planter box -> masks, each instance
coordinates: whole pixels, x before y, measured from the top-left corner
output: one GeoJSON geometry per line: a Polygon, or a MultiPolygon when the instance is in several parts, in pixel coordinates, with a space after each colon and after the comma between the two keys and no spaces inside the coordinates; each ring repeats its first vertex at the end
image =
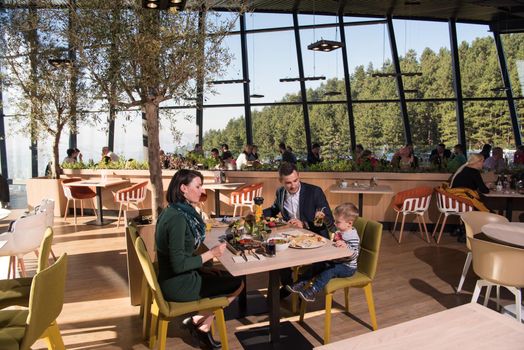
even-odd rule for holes
{"type": "Polygon", "coordinates": [[[55,202],[54,216],[62,216],[64,212],[67,200],[63,192],[62,185],[62,179],[51,179],[44,177],[37,178],[26,179],[27,204],[30,210],[41,203],[42,199],[53,199],[55,202]]]}

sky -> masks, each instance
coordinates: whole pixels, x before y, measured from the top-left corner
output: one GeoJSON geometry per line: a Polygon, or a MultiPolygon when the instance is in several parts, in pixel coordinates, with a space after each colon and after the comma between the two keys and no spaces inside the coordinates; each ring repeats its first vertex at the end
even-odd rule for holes
{"type": "MultiPolygon", "coordinates": [[[[280,83],[278,78],[298,76],[294,31],[254,34],[248,35],[248,57],[250,64],[251,93],[264,94],[264,98],[251,100],[258,103],[279,101],[285,94],[299,92],[299,83],[280,83]]],[[[380,67],[384,61],[390,59],[389,38],[384,24],[346,27],[345,31],[348,50],[350,74],[359,65],[380,67]]],[[[420,55],[427,46],[437,52],[441,47],[449,48],[448,24],[444,22],[431,22],[394,20],[394,27],[399,55],[403,56],[408,50],[413,49],[420,55]]],[[[301,30],[300,34],[305,76],[322,75],[328,79],[336,77],[343,80],[343,71],[341,50],[336,50],[328,53],[308,51],[306,46],[322,38],[329,40],[340,40],[339,28],[301,30]]],[[[114,151],[126,158],[143,159],[141,121],[139,112],[128,112],[127,119],[122,116],[117,120],[114,151]]],[[[195,142],[196,128],[194,120],[194,110],[177,112],[175,127],[182,132],[182,138],[178,146],[173,140],[170,124],[164,121],[160,133],[161,147],[167,152],[171,152],[182,146],[192,146],[195,142]]],[[[7,149],[9,161],[10,177],[29,177],[29,141],[8,132],[7,139],[7,149]]],[[[78,147],[82,150],[85,160],[92,158],[96,161],[100,158],[100,149],[108,143],[104,128],[93,126],[86,126],[81,128],[78,138],[78,147]]],[[[237,108],[208,108],[204,110],[204,131],[224,128],[230,118],[244,116],[244,107],[237,108]]],[[[243,84],[215,85],[215,94],[207,94],[204,99],[206,104],[243,103],[243,84]]],[[[254,28],[292,26],[292,16],[283,14],[248,14],[246,18],[246,26],[248,30],[254,28]]],[[[225,67],[222,79],[241,79],[240,42],[240,35],[227,37],[225,43],[234,57],[231,66],[225,67]]],[[[470,42],[476,38],[491,35],[487,26],[479,25],[457,24],[458,40],[470,42]]],[[[299,25],[335,23],[336,18],[329,16],[299,15],[299,25]]],[[[50,139],[39,143],[39,167],[42,173],[51,155],[50,139]]],[[[68,141],[68,133],[66,129],[60,143],[61,158],[65,157],[68,141]]],[[[5,114],[10,114],[9,102],[18,97],[8,92],[3,96],[8,98],[5,104],[5,114]]],[[[307,82],[306,88],[317,88],[322,82],[307,82]]],[[[352,22],[369,20],[364,18],[345,18],[352,22]]],[[[6,130],[11,130],[7,121],[6,130]]]]}

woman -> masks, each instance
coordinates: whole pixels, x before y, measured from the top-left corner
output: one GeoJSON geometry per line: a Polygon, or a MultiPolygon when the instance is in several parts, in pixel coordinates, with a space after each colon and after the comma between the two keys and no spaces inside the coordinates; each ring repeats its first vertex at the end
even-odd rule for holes
{"type": "Polygon", "coordinates": [[[418,166],[416,158],[414,155],[413,144],[408,143],[394,154],[392,161],[394,165],[396,165],[399,169],[403,170],[407,170],[412,168],[416,168],[418,166]]]}
{"type": "Polygon", "coordinates": [[[451,182],[451,188],[468,188],[476,191],[482,193],[488,193],[489,191],[483,180],[481,176],[480,170],[482,169],[484,161],[484,156],[481,154],[471,154],[468,159],[468,161],[457,170],[453,176],[451,182]]]}
{"type": "MultiPolygon", "coordinates": [[[[158,220],[156,228],[156,241],[159,270],[158,280],[165,299],[169,301],[184,302],[219,296],[228,296],[230,303],[241,291],[244,285],[240,279],[221,273],[217,270],[203,268],[204,263],[222,255],[226,247],[225,243],[219,244],[200,254],[199,249],[205,238],[205,223],[193,207],[199,203],[200,196],[205,192],[202,187],[203,175],[197,171],[184,169],[177,171],[170,183],[167,194],[168,207],[163,210],[158,220]]],[[[215,341],[210,332],[210,327],[213,320],[213,313],[204,313],[183,320],[184,326],[205,345],[211,348],[220,348],[220,343],[215,341]]]]}
{"type": "Polygon", "coordinates": [[[239,155],[236,161],[236,164],[237,170],[242,170],[242,168],[248,165],[252,161],[252,157],[251,155],[253,150],[253,146],[247,143],[244,147],[244,151],[239,155]]]}

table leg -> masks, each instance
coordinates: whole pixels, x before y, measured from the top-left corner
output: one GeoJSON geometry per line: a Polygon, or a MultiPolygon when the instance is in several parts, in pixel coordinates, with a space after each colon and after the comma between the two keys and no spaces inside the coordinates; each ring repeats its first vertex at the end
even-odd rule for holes
{"type": "Polygon", "coordinates": [[[358,196],[358,204],[359,216],[362,217],[363,209],[363,193],[359,193],[358,196]]]}
{"type": "Polygon", "coordinates": [[[268,298],[269,306],[270,342],[273,343],[278,343],[280,340],[280,297],[279,293],[280,283],[280,275],[279,270],[273,270],[269,272],[268,298]]]}
{"type": "Polygon", "coordinates": [[[220,191],[219,189],[215,189],[215,217],[219,217],[221,216],[220,211],[220,191]]]}
{"type": "Polygon", "coordinates": [[[506,197],[506,217],[511,223],[512,219],[512,207],[513,199],[512,197],[508,197],[507,199],[506,197]]]}
{"type": "Polygon", "coordinates": [[[97,210],[98,214],[96,220],[96,225],[98,225],[102,226],[103,224],[103,220],[102,201],[102,188],[100,187],[96,187],[97,210]]]}
{"type": "Polygon", "coordinates": [[[239,309],[239,313],[243,318],[246,314],[247,308],[247,279],[245,275],[242,278],[244,285],[244,287],[238,298],[239,309]]]}

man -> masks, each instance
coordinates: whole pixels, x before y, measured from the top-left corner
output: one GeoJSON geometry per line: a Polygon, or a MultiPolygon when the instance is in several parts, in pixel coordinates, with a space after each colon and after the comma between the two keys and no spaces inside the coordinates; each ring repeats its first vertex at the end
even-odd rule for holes
{"type": "Polygon", "coordinates": [[[492,156],[488,157],[485,161],[483,167],[488,170],[497,172],[497,173],[502,171],[506,169],[506,164],[504,158],[503,149],[500,147],[494,147],[492,150],[492,156]]]}
{"type": "Polygon", "coordinates": [[[200,156],[204,156],[204,152],[201,144],[197,143],[194,148],[191,152],[192,154],[200,156]]]}
{"type": "MultiPolygon", "coordinates": [[[[307,229],[319,234],[329,239],[328,227],[334,226],[334,219],[331,210],[322,189],[314,185],[308,184],[300,181],[300,177],[295,165],[291,163],[283,162],[279,169],[279,180],[282,185],[276,192],[276,197],[272,206],[263,211],[264,217],[274,217],[280,213],[285,221],[294,227],[307,229]],[[324,220],[321,226],[316,226],[313,222],[315,217],[315,213],[322,209],[325,215],[324,220]]],[[[282,269],[280,273],[281,282],[283,286],[292,283],[291,269],[282,269]]],[[[307,279],[309,276],[315,274],[318,267],[314,265],[304,273],[302,277],[307,279]]],[[[281,288],[280,293],[280,298],[286,298],[290,293],[285,288],[281,288]]]]}
{"type": "Polygon", "coordinates": [[[282,162],[286,162],[294,164],[296,164],[297,160],[295,155],[287,148],[284,142],[281,142],[279,145],[279,152],[281,153],[282,157],[282,162]]]}
{"type": "Polygon", "coordinates": [[[446,150],[445,144],[441,143],[437,145],[436,149],[433,149],[430,155],[430,162],[433,164],[438,166],[439,168],[447,162],[451,156],[451,151],[447,149],[446,150]]]}
{"type": "Polygon", "coordinates": [[[314,143],[312,146],[311,151],[308,155],[307,161],[309,165],[320,163],[322,160],[320,157],[320,146],[318,143],[314,143]]]}
{"type": "Polygon", "coordinates": [[[228,144],[225,144],[225,143],[221,145],[222,152],[222,156],[221,157],[224,162],[229,162],[233,157],[232,158],[232,154],[229,150],[228,144]]]}
{"type": "Polygon", "coordinates": [[[462,144],[458,144],[454,146],[454,154],[452,158],[448,161],[447,167],[448,171],[453,172],[453,173],[459,169],[463,164],[467,162],[467,160],[465,156],[465,149],[463,145],[462,144]]]}
{"type": "Polygon", "coordinates": [[[218,161],[220,160],[219,152],[217,148],[213,148],[211,151],[211,158],[218,161]]]}
{"type": "Polygon", "coordinates": [[[117,155],[111,151],[110,151],[109,147],[106,146],[102,148],[102,161],[103,159],[106,163],[110,161],[113,162],[118,162],[119,160],[119,159],[118,155],[117,155]]]}

